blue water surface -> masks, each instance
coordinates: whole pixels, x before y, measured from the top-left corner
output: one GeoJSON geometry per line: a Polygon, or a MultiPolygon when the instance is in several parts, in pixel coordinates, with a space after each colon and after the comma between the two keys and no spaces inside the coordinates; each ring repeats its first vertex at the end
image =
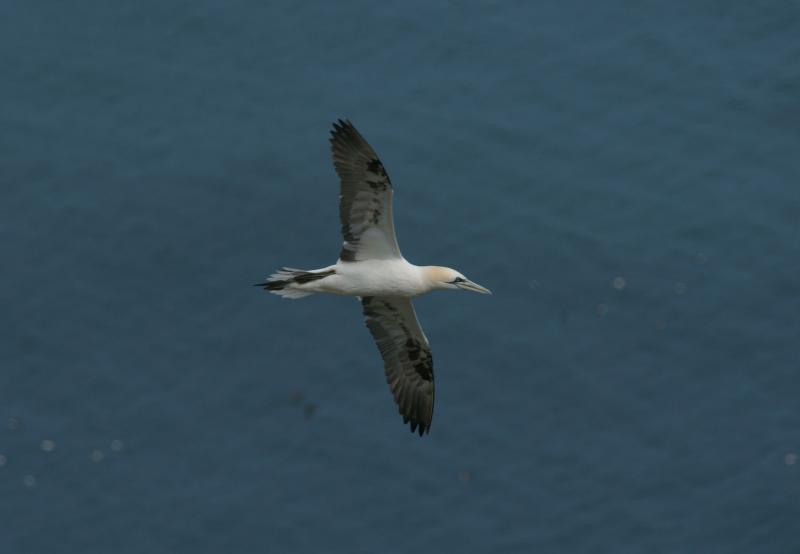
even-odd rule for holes
{"type": "Polygon", "coordinates": [[[800,124],[800,6],[795,2],[329,2],[183,1],[81,2],[5,0],[0,9],[0,553],[440,552],[800,553],[800,124]],[[442,291],[415,302],[435,354],[437,395],[432,434],[421,439],[403,426],[385,382],[379,356],[354,299],[320,296],[289,302],[250,287],[281,265],[310,268],[332,264],[339,252],[338,183],[329,159],[328,130],[336,117],[349,117],[379,153],[395,185],[395,218],[402,251],[412,263],[450,265],[495,291],[492,297],[442,291]]]}

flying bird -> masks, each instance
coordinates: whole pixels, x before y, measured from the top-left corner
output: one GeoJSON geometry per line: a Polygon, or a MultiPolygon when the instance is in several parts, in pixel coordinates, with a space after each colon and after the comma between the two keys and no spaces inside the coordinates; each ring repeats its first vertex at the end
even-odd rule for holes
{"type": "Polygon", "coordinates": [[[303,270],[284,267],[273,274],[263,283],[256,285],[285,298],[298,299],[318,292],[359,297],[365,322],[377,345],[383,360],[386,378],[404,423],[421,436],[430,431],[434,402],[434,381],[432,357],[429,343],[416,317],[411,298],[438,289],[459,289],[491,295],[489,290],[467,279],[462,273],[448,267],[412,265],[402,256],[395,235],[392,211],[393,188],[382,163],[375,152],[349,120],[340,120],[333,124],[330,140],[334,165],[341,182],[340,199],[340,220],[344,241],[338,260],[334,265],[314,270],[303,270]]]}

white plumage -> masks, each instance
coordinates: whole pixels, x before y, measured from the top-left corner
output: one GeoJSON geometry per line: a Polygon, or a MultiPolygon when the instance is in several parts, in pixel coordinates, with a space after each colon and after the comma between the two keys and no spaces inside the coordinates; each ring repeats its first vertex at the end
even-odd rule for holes
{"type": "Polygon", "coordinates": [[[326,293],[360,297],[366,324],[375,339],[384,362],[386,377],[404,422],[421,435],[429,431],[432,419],[434,396],[433,367],[429,344],[418,322],[410,298],[436,289],[461,289],[490,294],[487,289],[467,279],[456,270],[438,266],[417,266],[410,263],[401,255],[395,236],[392,211],[393,188],[382,164],[374,151],[349,121],[338,120],[330,134],[334,165],[341,180],[340,213],[344,241],[337,264],[310,271],[284,268],[272,274],[262,286],[268,291],[294,300],[315,293],[326,293]]]}

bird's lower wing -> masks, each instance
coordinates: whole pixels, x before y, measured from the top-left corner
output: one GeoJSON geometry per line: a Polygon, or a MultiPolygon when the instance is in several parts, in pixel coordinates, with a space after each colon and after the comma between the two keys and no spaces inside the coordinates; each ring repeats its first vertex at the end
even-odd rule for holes
{"type": "Polygon", "coordinates": [[[434,383],[432,357],[428,342],[418,322],[413,306],[409,298],[373,296],[361,299],[366,324],[372,334],[383,359],[386,377],[396,403],[405,423],[409,423],[412,432],[418,431],[420,436],[429,431],[432,419],[434,400],[434,383]]]}

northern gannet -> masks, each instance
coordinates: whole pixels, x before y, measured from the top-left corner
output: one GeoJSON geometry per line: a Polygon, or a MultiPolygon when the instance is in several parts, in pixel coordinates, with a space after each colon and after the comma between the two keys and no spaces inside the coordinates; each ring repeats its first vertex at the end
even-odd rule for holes
{"type": "Polygon", "coordinates": [[[372,148],[349,121],[340,119],[333,126],[330,139],[334,166],[341,181],[340,204],[340,219],[344,241],[337,264],[314,270],[302,270],[284,267],[273,274],[263,283],[256,285],[285,298],[296,299],[315,293],[328,293],[358,297],[361,302],[366,325],[374,338],[383,359],[386,378],[403,420],[421,436],[430,430],[434,401],[434,384],[432,358],[428,341],[417,320],[410,298],[438,289],[462,289],[491,295],[489,290],[471,281],[454,269],[437,266],[417,266],[410,263],[401,255],[396,239],[392,214],[393,188],[383,165],[372,148]]]}

